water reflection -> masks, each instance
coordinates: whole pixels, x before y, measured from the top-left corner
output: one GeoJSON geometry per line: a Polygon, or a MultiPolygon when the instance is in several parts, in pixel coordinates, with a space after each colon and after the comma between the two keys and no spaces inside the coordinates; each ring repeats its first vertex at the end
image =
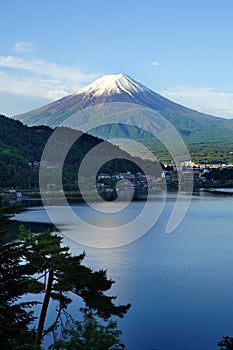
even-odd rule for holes
{"type": "MultiPolygon", "coordinates": [[[[127,350],[147,349],[176,350],[195,350],[199,349],[212,350],[217,348],[216,343],[225,334],[233,335],[233,273],[232,269],[233,261],[233,232],[232,227],[233,221],[232,210],[233,202],[231,197],[201,195],[192,199],[191,205],[184,219],[178,228],[170,235],[164,234],[167,219],[172,209],[173,202],[172,197],[167,201],[161,217],[153,228],[145,235],[136,241],[121,248],[105,249],[96,249],[80,245],[64,236],[64,244],[69,245],[73,253],[78,254],[85,250],[87,254],[84,263],[94,269],[107,268],[108,276],[116,282],[111,290],[111,294],[116,294],[118,303],[132,303],[132,307],[127,316],[118,323],[123,332],[123,339],[127,350]]],[[[19,214],[26,220],[44,220],[44,212],[42,208],[19,214]]],[[[132,214],[130,210],[140,211],[142,203],[137,201],[134,208],[129,209],[128,216],[132,214]]],[[[75,210],[81,210],[85,218],[85,207],[76,206],[75,210]]]]}

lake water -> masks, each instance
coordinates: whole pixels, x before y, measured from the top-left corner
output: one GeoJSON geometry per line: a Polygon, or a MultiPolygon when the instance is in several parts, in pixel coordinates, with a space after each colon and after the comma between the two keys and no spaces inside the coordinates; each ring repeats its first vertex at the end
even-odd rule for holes
{"type": "MultiPolygon", "coordinates": [[[[127,350],[211,350],[218,349],[217,342],[225,335],[233,335],[233,196],[227,196],[202,194],[198,196],[194,196],[184,219],[175,231],[169,235],[165,234],[165,227],[175,199],[171,194],[158,221],[144,236],[132,243],[119,248],[103,249],[89,248],[64,238],[64,243],[69,245],[74,253],[86,252],[85,264],[95,269],[104,268],[108,269],[108,277],[115,281],[110,294],[118,296],[117,303],[131,303],[132,307],[123,320],[119,320],[118,324],[123,333],[122,338],[127,350]]],[[[17,219],[22,221],[47,222],[48,218],[43,208],[38,207],[17,215],[17,219]]],[[[135,202],[124,210],[124,216],[131,218],[132,213],[141,209],[143,202],[135,202]]],[[[73,210],[83,214],[83,218],[88,218],[90,208],[84,205],[74,205],[73,210]]]]}

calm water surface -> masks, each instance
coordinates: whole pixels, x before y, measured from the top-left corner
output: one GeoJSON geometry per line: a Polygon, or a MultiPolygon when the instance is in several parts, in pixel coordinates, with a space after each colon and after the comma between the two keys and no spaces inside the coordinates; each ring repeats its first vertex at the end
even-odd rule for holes
{"type": "MultiPolygon", "coordinates": [[[[131,303],[132,307],[124,319],[119,321],[119,327],[123,332],[123,340],[127,350],[209,350],[218,349],[217,342],[226,334],[233,336],[233,196],[216,196],[203,194],[193,198],[187,214],[177,229],[170,236],[164,233],[166,224],[174,203],[173,196],[168,200],[158,222],[147,234],[133,243],[120,248],[108,249],[99,249],[84,247],[64,237],[64,243],[70,246],[72,251],[78,254],[84,250],[87,254],[85,264],[95,269],[104,268],[108,269],[108,277],[115,281],[110,294],[118,296],[117,303],[131,303]]],[[[26,221],[47,222],[48,218],[43,208],[39,207],[32,209],[17,216],[18,220],[26,221]]],[[[143,202],[133,202],[124,212],[122,221],[129,219],[143,207],[143,202]]],[[[90,217],[89,208],[84,205],[77,205],[72,208],[85,218],[90,217]]],[[[91,215],[94,223],[96,217],[91,215]]]]}

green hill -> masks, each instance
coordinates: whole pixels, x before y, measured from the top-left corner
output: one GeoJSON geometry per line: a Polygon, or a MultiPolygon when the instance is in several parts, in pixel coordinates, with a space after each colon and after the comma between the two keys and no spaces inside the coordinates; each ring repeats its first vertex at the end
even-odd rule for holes
{"type": "MultiPolygon", "coordinates": [[[[52,134],[54,130],[47,126],[39,126],[29,127],[24,125],[20,122],[0,115],[0,189],[34,189],[39,187],[39,163],[45,146],[49,138],[52,134]]],[[[63,169],[63,184],[65,189],[77,190],[77,176],[80,164],[84,156],[95,146],[103,142],[103,140],[93,136],[85,134],[81,135],[80,131],[63,128],[65,131],[75,133],[75,137],[79,139],[71,148],[66,157],[63,169]]],[[[104,156],[111,154],[117,154],[118,159],[106,163],[99,171],[114,173],[117,172],[123,172],[127,171],[136,172],[141,169],[134,163],[140,163],[139,159],[131,157],[118,147],[111,144],[105,141],[104,153],[102,156],[104,162],[104,156]],[[123,160],[126,155],[131,160],[123,160]]],[[[59,150],[59,145],[57,145],[56,153],[58,162],[60,157],[59,150]]],[[[148,161],[143,163],[149,165],[152,163],[148,161]]]]}

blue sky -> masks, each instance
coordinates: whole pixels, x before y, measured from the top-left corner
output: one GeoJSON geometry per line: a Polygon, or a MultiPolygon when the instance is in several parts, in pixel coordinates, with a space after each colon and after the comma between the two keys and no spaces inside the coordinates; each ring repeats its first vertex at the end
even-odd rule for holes
{"type": "Polygon", "coordinates": [[[193,1],[151,0],[138,1],[126,0],[112,1],[108,0],[90,1],[68,0],[64,1],[58,0],[8,0],[0,3],[1,21],[0,44],[0,112],[9,116],[30,110],[74,92],[104,74],[123,72],[159,93],[177,102],[204,112],[233,119],[233,2],[229,0],[218,1],[200,0],[193,1]]]}

